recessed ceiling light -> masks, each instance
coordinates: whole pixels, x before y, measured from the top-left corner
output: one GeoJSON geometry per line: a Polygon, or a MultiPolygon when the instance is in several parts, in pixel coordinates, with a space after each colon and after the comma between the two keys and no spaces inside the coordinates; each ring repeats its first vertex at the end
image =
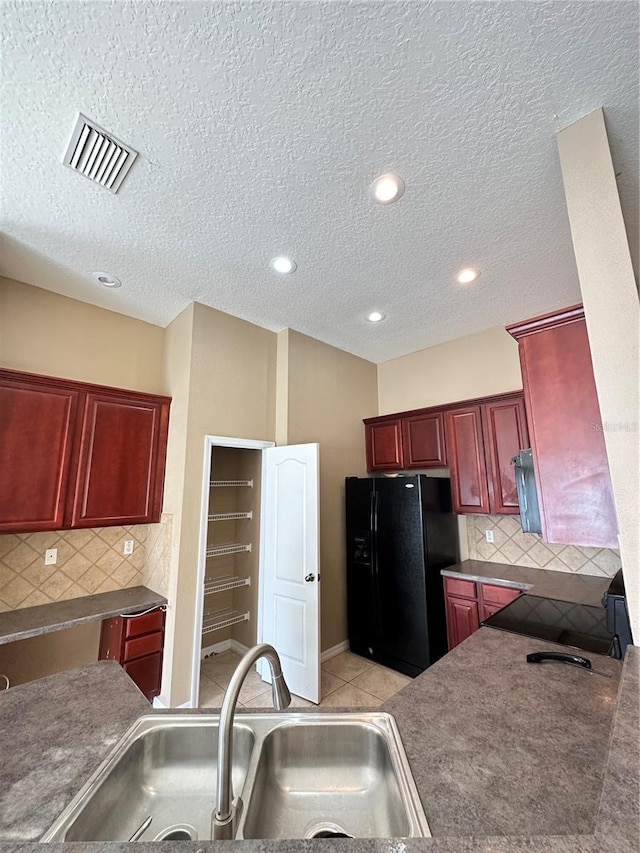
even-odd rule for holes
{"type": "Polygon", "coordinates": [[[122,286],[122,283],[120,279],[114,276],[101,272],[93,272],[91,275],[97,282],[103,286],[111,288],[118,288],[122,286]]]}
{"type": "Polygon", "coordinates": [[[374,180],[370,187],[370,195],[373,200],[381,204],[389,204],[396,201],[403,195],[405,187],[404,181],[398,176],[392,173],[388,173],[380,176],[374,180]]]}
{"type": "Polygon", "coordinates": [[[481,273],[479,269],[472,267],[468,267],[461,270],[456,276],[456,280],[461,284],[468,284],[478,279],[481,273]]]}
{"type": "Polygon", "coordinates": [[[278,256],[273,258],[272,258],[269,264],[272,270],[280,274],[289,274],[294,272],[297,268],[297,264],[291,259],[285,256],[278,256]]]}
{"type": "Polygon", "coordinates": [[[369,313],[366,317],[367,321],[374,323],[378,323],[382,321],[386,318],[385,314],[378,311],[374,311],[369,313]]]}

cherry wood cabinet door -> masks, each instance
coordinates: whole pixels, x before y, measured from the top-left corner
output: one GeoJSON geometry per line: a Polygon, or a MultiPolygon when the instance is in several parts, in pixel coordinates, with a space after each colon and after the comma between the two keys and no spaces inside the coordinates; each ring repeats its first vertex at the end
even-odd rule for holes
{"type": "Polygon", "coordinates": [[[76,391],[66,388],[57,388],[44,381],[31,380],[0,371],[0,532],[21,532],[55,530],[63,526],[64,509],[70,470],[78,395],[76,391]]]}
{"type": "Polygon", "coordinates": [[[452,499],[454,512],[460,514],[489,514],[490,506],[482,426],[482,406],[476,405],[449,410],[446,415],[447,452],[451,477],[452,499]]]}
{"type": "Polygon", "coordinates": [[[544,541],[595,547],[617,548],[617,522],[587,333],[582,306],[575,306],[566,310],[511,326],[507,329],[518,341],[544,541]]]}
{"type": "Polygon", "coordinates": [[[371,423],[365,423],[365,432],[367,467],[367,471],[388,471],[401,470],[403,466],[401,423],[399,417],[390,420],[371,423]]]}
{"type": "Polygon", "coordinates": [[[523,395],[519,397],[483,404],[483,415],[484,437],[488,482],[490,510],[492,514],[519,514],[519,508],[514,465],[510,461],[520,450],[529,448],[529,441],[523,395]]]}
{"type": "Polygon", "coordinates": [[[473,633],[480,628],[478,601],[447,595],[445,600],[446,604],[446,612],[447,630],[449,650],[452,649],[473,633]]]}
{"type": "Polygon", "coordinates": [[[417,468],[445,467],[447,463],[443,412],[435,412],[431,413],[406,417],[401,418],[404,464],[406,469],[417,468]]]}
{"type": "Polygon", "coordinates": [[[86,395],[80,435],[80,453],[69,502],[71,511],[67,519],[67,527],[92,527],[156,522],[160,520],[169,404],[164,400],[142,399],[134,395],[128,397],[124,393],[112,394],[106,388],[104,392],[90,392],[86,395]]]}

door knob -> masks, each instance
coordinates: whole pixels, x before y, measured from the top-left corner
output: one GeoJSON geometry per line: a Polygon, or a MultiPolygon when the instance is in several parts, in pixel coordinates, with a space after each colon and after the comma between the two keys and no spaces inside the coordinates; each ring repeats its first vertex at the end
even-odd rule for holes
{"type": "Polygon", "coordinates": [[[305,581],[308,582],[313,582],[315,579],[315,575],[312,573],[310,573],[305,576],[305,581]]]}

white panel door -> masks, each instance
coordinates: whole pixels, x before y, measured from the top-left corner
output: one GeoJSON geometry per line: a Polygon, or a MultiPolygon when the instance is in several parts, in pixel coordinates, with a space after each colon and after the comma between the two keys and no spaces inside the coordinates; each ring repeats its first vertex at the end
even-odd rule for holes
{"type": "MultiPolygon", "coordinates": [[[[319,543],[319,481],[318,470],[319,444],[270,447],[263,451],[261,534],[262,560],[260,573],[261,603],[259,631],[260,641],[272,644],[279,654],[290,691],[315,703],[320,702],[320,632],[319,543]]],[[[261,663],[260,670],[265,680],[270,680],[267,666],[261,663]]]]}

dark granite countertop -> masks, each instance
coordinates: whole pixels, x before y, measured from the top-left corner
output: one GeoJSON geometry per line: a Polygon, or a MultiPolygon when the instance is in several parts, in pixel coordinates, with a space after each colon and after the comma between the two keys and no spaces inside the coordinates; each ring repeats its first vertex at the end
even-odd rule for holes
{"type": "Polygon", "coordinates": [[[499,563],[474,560],[467,560],[441,570],[443,576],[456,577],[479,582],[486,582],[518,588],[544,598],[552,598],[579,604],[601,606],[601,600],[611,581],[611,578],[577,574],[499,563]]]}
{"type": "MultiPolygon", "coordinates": [[[[240,853],[459,853],[466,851],[582,853],[633,853],[638,850],[638,681],[640,650],[630,646],[618,692],[619,662],[594,656],[594,667],[612,674],[612,679],[557,664],[525,665],[524,654],[539,642],[484,627],[384,705],[397,720],[434,838],[418,839],[250,841],[179,843],[184,853],[236,850],[240,853]]],[[[150,709],[143,697],[113,662],[103,662],[13,689],[0,698],[0,838],[12,843],[2,849],[29,851],[37,849],[33,843],[52,822],[134,719],[150,709]]],[[[118,843],[82,844],[87,853],[124,853],[125,845],[118,843]]],[[[150,853],[168,850],[166,843],[144,845],[150,853]]]]}
{"type": "Polygon", "coordinates": [[[36,840],[61,812],[136,718],[150,710],[150,704],[120,666],[115,661],[101,661],[94,664],[56,674],[0,692],[0,840],[36,840]]]}
{"type": "Polygon", "coordinates": [[[121,614],[132,613],[167,604],[167,599],[143,586],[130,588],[80,597],[59,602],[4,612],[0,613],[0,645],[52,632],[85,623],[98,621],[121,614]]]}

